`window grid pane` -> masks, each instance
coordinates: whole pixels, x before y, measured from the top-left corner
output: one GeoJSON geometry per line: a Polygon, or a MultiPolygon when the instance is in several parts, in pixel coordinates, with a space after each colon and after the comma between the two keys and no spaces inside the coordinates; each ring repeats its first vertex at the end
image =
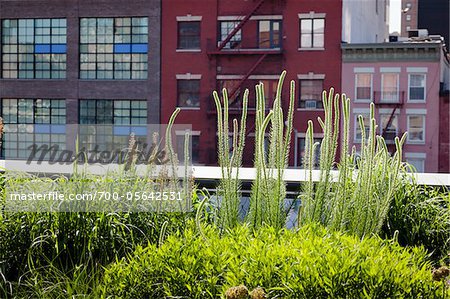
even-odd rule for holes
{"type": "Polygon", "coordinates": [[[399,100],[399,92],[398,87],[399,79],[398,74],[382,74],[382,86],[383,88],[381,101],[386,102],[398,102],[399,100]]]}
{"type": "Polygon", "coordinates": [[[304,19],[300,19],[300,48],[323,48],[324,46],[325,18],[306,18],[304,19]]]}
{"type": "Polygon", "coordinates": [[[425,74],[410,74],[409,77],[410,86],[409,87],[409,99],[415,101],[424,101],[425,99],[425,74]]]}
{"type": "Polygon", "coordinates": [[[142,80],[147,79],[148,63],[148,19],[144,17],[134,17],[130,18],[82,18],[80,21],[80,79],[117,79],[124,80],[135,79],[142,80]]]}
{"type": "Polygon", "coordinates": [[[183,107],[200,107],[200,80],[177,80],[178,98],[178,106],[183,107]]]}
{"type": "Polygon", "coordinates": [[[2,78],[39,79],[64,79],[66,76],[66,39],[67,23],[65,19],[20,19],[16,20],[8,19],[2,21],[2,78]]]}
{"type": "Polygon", "coordinates": [[[179,21],[178,24],[178,49],[200,49],[200,21],[179,21]]]}
{"type": "MultiPolygon", "coordinates": [[[[239,23],[238,21],[222,21],[220,23],[219,44],[227,38],[228,34],[232,32],[239,23]]],[[[239,29],[226,45],[223,47],[229,49],[240,48],[242,36],[241,29],[239,29]]]]}
{"type": "MultiPolygon", "coordinates": [[[[66,150],[66,141],[65,126],[61,133],[61,125],[66,125],[66,110],[65,101],[61,99],[2,99],[1,104],[1,108],[4,118],[5,130],[2,139],[2,157],[8,159],[28,159],[31,153],[30,147],[34,146],[37,148],[44,146],[52,147],[57,145],[56,154],[58,156],[60,151],[66,150]]],[[[44,160],[50,158],[49,153],[43,157],[44,160]]]]}
{"type": "Polygon", "coordinates": [[[372,86],[371,88],[372,80],[372,75],[370,74],[365,74],[359,73],[361,74],[356,74],[356,100],[371,100],[372,92],[372,86]]]}
{"type": "Polygon", "coordinates": [[[408,118],[408,142],[413,142],[423,143],[425,140],[425,116],[421,115],[409,115],[408,118]]]}
{"type": "Polygon", "coordinates": [[[117,100],[95,99],[88,99],[86,100],[80,100],[80,124],[85,125],[80,127],[80,143],[86,144],[86,148],[90,150],[96,149],[114,151],[121,147],[126,148],[131,132],[135,133],[137,140],[144,142],[146,138],[147,114],[147,102],[144,100],[117,100]]]}

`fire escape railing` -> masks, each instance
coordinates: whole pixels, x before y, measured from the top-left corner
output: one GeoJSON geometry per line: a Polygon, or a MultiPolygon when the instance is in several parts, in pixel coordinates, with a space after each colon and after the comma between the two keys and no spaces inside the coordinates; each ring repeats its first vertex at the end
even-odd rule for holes
{"type": "Polygon", "coordinates": [[[218,51],[222,50],[225,46],[234,36],[247,22],[251,17],[261,6],[265,0],[260,0],[255,6],[241,21],[228,35],[219,45],[216,51],[218,51]]]}

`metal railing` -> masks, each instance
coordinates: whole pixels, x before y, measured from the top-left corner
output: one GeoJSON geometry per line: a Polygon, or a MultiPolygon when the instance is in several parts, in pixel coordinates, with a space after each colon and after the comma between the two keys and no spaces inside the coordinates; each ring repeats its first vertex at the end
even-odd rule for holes
{"type": "MultiPolygon", "coordinates": [[[[17,170],[25,171],[30,173],[43,174],[64,174],[69,175],[73,173],[75,167],[71,164],[52,164],[48,162],[32,162],[28,163],[24,160],[0,160],[0,169],[17,170]]],[[[411,175],[419,185],[440,186],[450,186],[450,173],[412,173],[411,175]]],[[[219,181],[222,177],[222,172],[220,167],[208,166],[197,166],[193,165],[190,170],[191,175],[197,182],[208,181],[219,181]]],[[[284,179],[288,184],[295,185],[305,182],[308,175],[307,171],[304,169],[287,168],[284,172],[284,179]]],[[[93,174],[101,175],[119,169],[121,165],[115,164],[89,164],[87,165],[79,165],[79,169],[83,169],[93,174]]],[[[255,168],[240,167],[238,178],[244,182],[252,182],[256,177],[256,172],[255,168]]],[[[313,170],[312,181],[318,181],[320,177],[320,170],[313,170]]],[[[147,165],[137,165],[137,173],[146,173],[147,165]]],[[[338,171],[332,171],[332,178],[338,178],[338,171]]],[[[181,170],[180,175],[185,174],[181,170]]]]}

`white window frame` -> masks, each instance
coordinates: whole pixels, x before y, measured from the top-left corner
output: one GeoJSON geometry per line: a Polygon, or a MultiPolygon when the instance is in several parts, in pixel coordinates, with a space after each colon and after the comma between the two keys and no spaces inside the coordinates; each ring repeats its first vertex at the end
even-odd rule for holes
{"type": "Polygon", "coordinates": [[[416,116],[422,117],[423,131],[423,140],[410,140],[410,134],[408,134],[406,143],[409,144],[425,144],[426,138],[426,115],[422,114],[408,114],[407,117],[407,130],[409,133],[410,129],[410,117],[418,117],[416,116]]]}
{"type": "Polygon", "coordinates": [[[426,91],[427,79],[427,75],[426,73],[418,72],[413,72],[408,74],[408,102],[415,103],[426,103],[426,98],[427,96],[426,91]],[[423,100],[411,100],[410,98],[411,94],[410,90],[411,86],[411,75],[423,75],[424,77],[424,87],[423,85],[424,92],[424,96],[423,100]]]}
{"type": "Polygon", "coordinates": [[[300,13],[298,14],[299,22],[298,29],[299,27],[299,32],[298,36],[299,40],[299,46],[298,51],[321,51],[325,50],[326,36],[325,38],[326,28],[326,13],[317,13],[313,11],[308,12],[310,13],[300,13]],[[319,19],[323,19],[324,21],[323,43],[323,47],[314,47],[314,45],[311,46],[313,47],[302,47],[301,44],[301,21],[304,19],[312,19],[310,20],[319,19]]]}
{"type": "Polygon", "coordinates": [[[369,103],[372,102],[373,92],[373,74],[370,72],[355,72],[355,102],[365,103],[369,103]],[[368,99],[361,99],[357,98],[357,93],[358,83],[357,85],[358,80],[357,79],[358,75],[370,75],[370,98],[368,99]]]}
{"type": "Polygon", "coordinates": [[[425,171],[426,153],[414,152],[406,152],[404,156],[405,156],[405,161],[410,164],[411,164],[411,160],[412,161],[420,162],[422,165],[423,172],[417,171],[419,173],[424,173],[425,171]]]}
{"type": "Polygon", "coordinates": [[[406,15],[406,21],[411,21],[411,15],[407,14],[409,15],[406,15]]]}
{"type": "Polygon", "coordinates": [[[380,102],[383,103],[399,103],[400,101],[400,92],[399,88],[400,82],[400,76],[399,72],[383,72],[381,75],[381,89],[380,102]],[[384,94],[384,76],[387,75],[394,75],[392,74],[396,75],[397,79],[397,87],[396,85],[397,93],[397,101],[392,101],[384,100],[383,96],[384,94]]]}

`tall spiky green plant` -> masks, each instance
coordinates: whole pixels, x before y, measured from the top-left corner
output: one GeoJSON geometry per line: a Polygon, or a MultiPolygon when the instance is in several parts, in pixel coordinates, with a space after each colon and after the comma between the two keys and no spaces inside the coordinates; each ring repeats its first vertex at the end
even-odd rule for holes
{"type": "Polygon", "coordinates": [[[241,183],[239,179],[239,169],[242,165],[242,157],[245,144],[247,111],[248,107],[248,97],[249,91],[245,90],[242,103],[242,112],[239,126],[237,119],[233,119],[232,140],[232,148],[230,151],[229,120],[229,104],[227,90],[223,88],[222,92],[223,104],[223,109],[218,93],[214,90],[213,95],[217,111],[218,147],[218,155],[219,165],[221,168],[222,176],[217,193],[221,198],[219,214],[220,227],[224,229],[235,227],[239,222],[239,208],[241,193],[240,191],[241,183]]]}
{"type": "Polygon", "coordinates": [[[286,215],[284,211],[284,202],[286,195],[286,186],[283,178],[285,169],[287,166],[291,139],[295,96],[295,83],[292,81],[290,85],[290,99],[286,122],[284,116],[281,99],[283,84],[286,74],[285,70],[281,75],[278,84],[276,96],[271,111],[266,115],[265,107],[266,107],[264,91],[264,87],[262,83],[256,86],[256,96],[257,108],[255,124],[255,157],[256,179],[252,187],[252,194],[250,205],[249,222],[255,227],[259,227],[264,223],[279,228],[285,226],[286,215]],[[269,145],[267,157],[265,150],[265,134],[269,127],[269,145]]]}
{"type": "Polygon", "coordinates": [[[355,159],[355,149],[349,150],[350,104],[350,100],[344,95],[335,94],[332,88],[329,93],[323,92],[323,99],[325,114],[325,120],[319,119],[324,137],[321,144],[320,157],[320,172],[319,181],[315,184],[313,183],[312,172],[316,144],[313,144],[313,124],[309,122],[306,137],[306,153],[305,162],[308,181],[303,185],[302,205],[299,215],[299,224],[311,222],[318,222],[329,228],[350,232],[362,237],[379,231],[386,217],[392,197],[399,184],[402,170],[402,147],[406,138],[406,132],[401,138],[395,137],[396,152],[391,157],[383,137],[376,135],[377,127],[375,119],[375,107],[373,102],[370,106],[370,124],[368,136],[366,136],[364,122],[362,116],[357,117],[362,134],[360,154],[360,159],[355,159]],[[340,118],[340,108],[343,115],[343,133],[341,139],[341,154],[339,164],[335,160],[339,134],[340,118]],[[339,174],[333,178],[332,171],[335,167],[339,170],[339,174]],[[341,98],[341,108],[339,106],[339,98],[341,98]]]}

